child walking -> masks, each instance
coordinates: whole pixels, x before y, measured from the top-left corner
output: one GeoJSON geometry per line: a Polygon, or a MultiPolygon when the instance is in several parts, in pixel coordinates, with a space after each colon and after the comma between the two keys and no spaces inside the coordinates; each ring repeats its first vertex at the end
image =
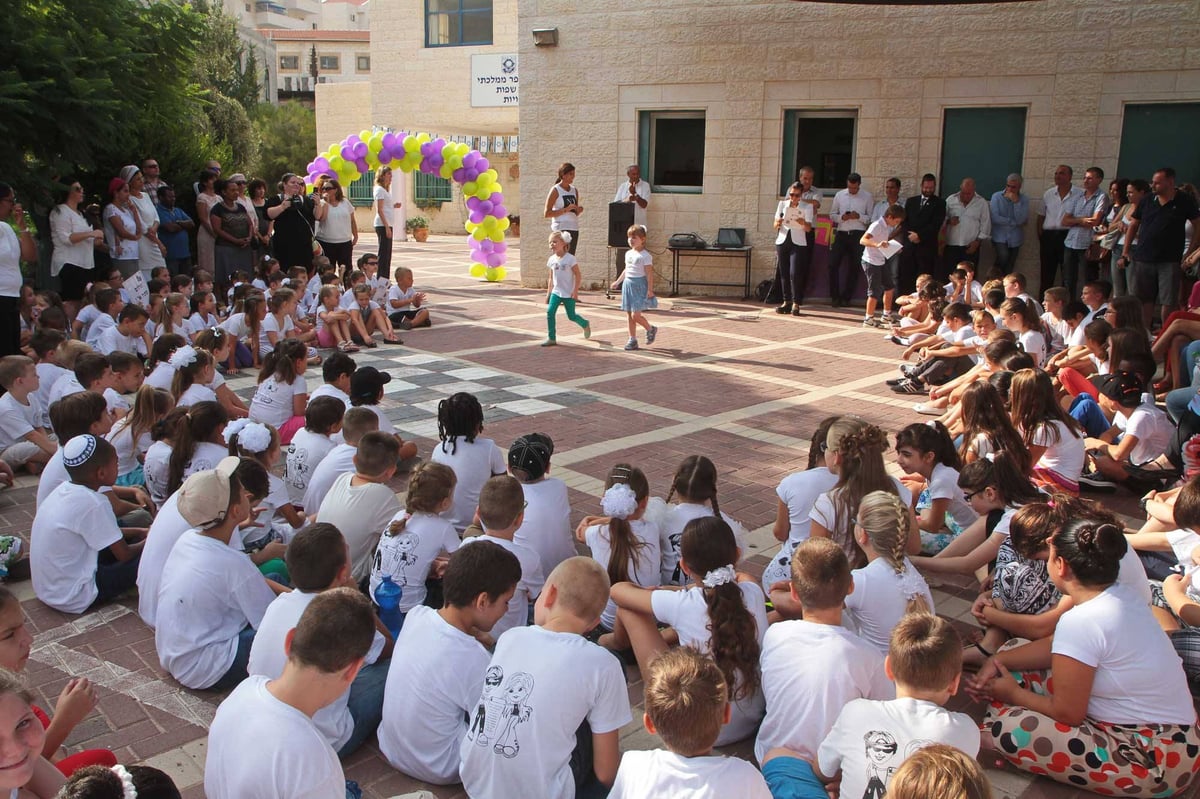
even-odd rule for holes
{"type": "Polygon", "coordinates": [[[571,239],[571,233],[566,231],[553,231],[549,237],[549,245],[552,253],[547,262],[547,266],[550,271],[547,294],[547,339],[542,342],[541,346],[556,346],[556,317],[559,306],[563,305],[566,310],[567,318],[582,328],[585,339],[590,338],[591,333],[590,322],[575,313],[581,276],[577,260],[568,250],[571,239]]]}
{"type": "Polygon", "coordinates": [[[648,346],[654,343],[658,330],[656,326],[651,325],[642,312],[649,309],[655,309],[659,306],[654,291],[654,276],[652,255],[646,250],[646,228],[641,225],[632,225],[627,232],[630,249],[627,253],[624,271],[611,286],[612,291],[621,288],[621,309],[627,313],[628,321],[629,339],[624,349],[630,351],[639,349],[636,334],[638,324],[646,329],[646,342],[648,346]]]}

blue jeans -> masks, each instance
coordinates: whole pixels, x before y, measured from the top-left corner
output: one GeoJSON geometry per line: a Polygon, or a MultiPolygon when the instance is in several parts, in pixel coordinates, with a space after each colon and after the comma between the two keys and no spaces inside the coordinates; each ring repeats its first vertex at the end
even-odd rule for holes
{"type": "Polygon", "coordinates": [[[256,631],[253,627],[247,626],[239,633],[236,654],[233,662],[225,674],[208,689],[215,691],[223,691],[235,687],[248,676],[248,662],[256,631]]]}
{"type": "Polygon", "coordinates": [[[816,776],[810,764],[800,758],[792,757],[777,757],[768,761],[762,768],[762,774],[774,799],[825,799],[828,795],[823,784],[816,776]]]}
{"type": "Polygon", "coordinates": [[[1070,407],[1069,414],[1080,423],[1088,437],[1098,438],[1110,429],[1112,425],[1103,412],[1098,402],[1088,394],[1080,394],[1075,398],[1070,407]]]}
{"type": "Polygon", "coordinates": [[[1166,396],[1166,410],[1171,419],[1177,424],[1180,422],[1192,399],[1197,394],[1197,387],[1188,386],[1170,391],[1166,396]]]}
{"type": "Polygon", "coordinates": [[[996,271],[1001,274],[1007,274],[1012,272],[1015,264],[1020,247],[1020,244],[1011,246],[1000,242],[993,241],[993,247],[995,255],[994,266],[996,271]]]}
{"type": "Polygon", "coordinates": [[[340,758],[346,757],[358,749],[370,735],[375,732],[381,721],[385,685],[390,664],[390,658],[363,667],[351,685],[348,708],[354,721],[354,727],[351,736],[338,752],[340,758]]]}

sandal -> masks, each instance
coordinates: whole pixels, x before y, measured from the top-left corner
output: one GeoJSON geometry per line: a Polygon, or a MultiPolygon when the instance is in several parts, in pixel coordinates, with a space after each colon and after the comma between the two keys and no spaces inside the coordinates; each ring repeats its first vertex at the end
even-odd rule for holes
{"type": "Polygon", "coordinates": [[[387,344],[396,345],[401,345],[404,343],[401,339],[393,337],[394,338],[388,339],[384,338],[383,343],[387,344]]]}

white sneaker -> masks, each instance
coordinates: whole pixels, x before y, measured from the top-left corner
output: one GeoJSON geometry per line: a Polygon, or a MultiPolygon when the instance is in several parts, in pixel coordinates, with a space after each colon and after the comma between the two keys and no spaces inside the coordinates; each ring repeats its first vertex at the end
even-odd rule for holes
{"type": "Polygon", "coordinates": [[[913,406],[913,410],[920,414],[939,417],[944,413],[944,410],[936,407],[930,403],[918,403],[913,406]]]}

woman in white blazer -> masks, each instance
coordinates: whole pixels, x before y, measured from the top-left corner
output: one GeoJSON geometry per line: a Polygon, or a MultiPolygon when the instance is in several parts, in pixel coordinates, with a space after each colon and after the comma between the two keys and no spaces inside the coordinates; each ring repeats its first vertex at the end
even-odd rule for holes
{"type": "Polygon", "coordinates": [[[811,204],[801,200],[803,189],[800,183],[796,182],[789,187],[786,199],[780,201],[776,210],[773,224],[777,233],[776,244],[779,281],[783,296],[783,304],[776,309],[777,313],[799,315],[799,306],[803,304],[808,277],[807,261],[801,258],[801,248],[807,246],[806,233],[813,228],[814,210],[811,204]]]}

